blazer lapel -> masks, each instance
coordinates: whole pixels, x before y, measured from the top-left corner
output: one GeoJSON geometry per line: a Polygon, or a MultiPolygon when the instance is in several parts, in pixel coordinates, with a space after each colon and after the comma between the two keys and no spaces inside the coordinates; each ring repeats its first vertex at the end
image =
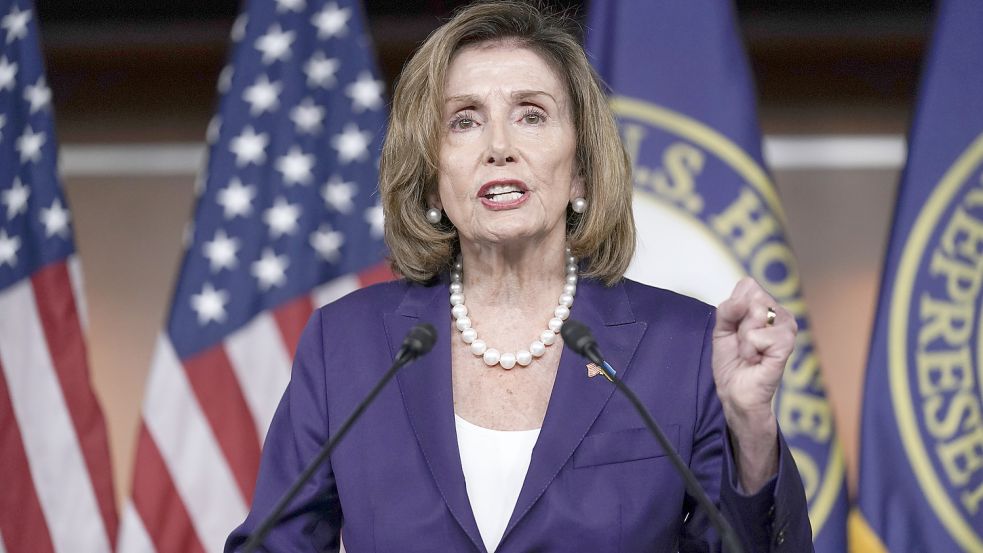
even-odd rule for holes
{"type": "Polygon", "coordinates": [[[420,322],[428,322],[436,327],[438,337],[433,350],[427,355],[398,373],[397,380],[409,420],[439,491],[455,520],[465,531],[479,551],[485,550],[471,509],[458,450],[454,414],[450,360],[450,312],[446,283],[428,287],[412,285],[395,313],[384,314],[386,328],[392,356],[398,350],[404,337],[411,327],[420,322]]]}
{"type": "MultiPolygon", "coordinates": [[[[550,400],[539,439],[533,450],[529,468],[513,513],[502,539],[503,543],[512,530],[530,510],[575,451],[615,390],[614,386],[602,377],[587,379],[586,361],[565,347],[562,354],[550,400]]],[[[596,282],[584,280],[580,283],[571,316],[590,327],[607,360],[623,379],[647,324],[635,322],[623,284],[608,288],[596,282]]]]}

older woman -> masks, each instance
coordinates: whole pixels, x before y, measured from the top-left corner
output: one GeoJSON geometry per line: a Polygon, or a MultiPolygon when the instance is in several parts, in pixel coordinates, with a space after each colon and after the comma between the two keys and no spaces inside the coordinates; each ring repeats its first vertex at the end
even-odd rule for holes
{"type": "Polygon", "coordinates": [[[405,332],[417,322],[431,322],[441,331],[433,352],[399,374],[398,385],[387,388],[265,541],[270,551],[326,551],[338,548],[342,527],[347,551],[707,551],[721,548],[715,532],[629,404],[604,379],[589,379],[583,360],[564,350],[557,331],[570,314],[589,325],[620,375],[642,398],[751,551],[812,549],[803,489],[770,407],[795,335],[795,320],[754,282],[745,279],[716,311],[700,302],[622,278],[634,250],[629,164],[599,83],[567,22],[522,3],[471,5],[434,33],[407,64],[397,88],[381,166],[381,189],[393,266],[403,280],[360,290],[316,312],[298,347],[292,380],[269,430],[252,513],[229,540],[228,549],[238,546],[389,365],[405,332]]]}

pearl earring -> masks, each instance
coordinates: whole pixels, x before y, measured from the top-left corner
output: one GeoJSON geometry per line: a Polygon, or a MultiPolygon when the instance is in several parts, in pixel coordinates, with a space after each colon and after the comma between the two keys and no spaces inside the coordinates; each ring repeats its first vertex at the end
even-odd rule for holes
{"type": "Polygon", "coordinates": [[[439,224],[442,219],[442,212],[434,206],[426,210],[426,218],[428,222],[434,225],[439,224]]]}
{"type": "Polygon", "coordinates": [[[587,208],[587,200],[582,197],[575,197],[571,202],[571,206],[572,210],[576,213],[581,214],[585,212],[587,208]]]}

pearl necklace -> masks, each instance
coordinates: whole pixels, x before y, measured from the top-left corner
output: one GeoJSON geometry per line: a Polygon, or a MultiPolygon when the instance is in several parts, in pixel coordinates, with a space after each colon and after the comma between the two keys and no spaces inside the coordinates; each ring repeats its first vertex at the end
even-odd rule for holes
{"type": "Polygon", "coordinates": [[[532,341],[528,348],[514,352],[500,353],[496,348],[491,348],[482,340],[478,338],[477,332],[472,326],[472,321],[468,316],[468,312],[463,291],[463,265],[460,257],[455,263],[451,274],[450,293],[451,313],[455,320],[455,326],[460,331],[462,340],[470,346],[470,351],[476,356],[482,357],[485,364],[491,367],[498,365],[505,369],[512,369],[517,363],[524,367],[529,365],[533,359],[544,355],[547,347],[554,343],[563,323],[569,316],[578,280],[577,259],[571,255],[571,250],[566,248],[566,282],[555,309],[546,329],[542,332],[537,340],[532,341]]]}

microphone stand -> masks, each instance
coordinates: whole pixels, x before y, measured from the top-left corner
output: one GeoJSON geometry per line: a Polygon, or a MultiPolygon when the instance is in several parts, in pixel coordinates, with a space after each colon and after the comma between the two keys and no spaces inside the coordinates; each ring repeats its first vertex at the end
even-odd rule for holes
{"type": "Polygon", "coordinates": [[[250,536],[241,551],[245,553],[252,553],[257,550],[289,504],[318,469],[328,458],[353,425],[400,368],[428,352],[432,348],[436,333],[430,324],[421,324],[411,330],[390,368],[374,386],[366,397],[360,402],[327,443],[310,462],[291,487],[286,491],[267,516],[250,536]],[[418,332],[422,326],[424,334],[429,331],[429,335],[421,337],[418,332]]]}
{"type": "Polygon", "coordinates": [[[710,499],[692,472],[669,441],[651,414],[636,394],[617,375],[616,371],[604,359],[587,325],[568,318],[561,329],[561,334],[566,345],[577,354],[587,358],[600,367],[605,377],[614,384],[617,389],[626,396],[652,434],[666,453],[675,469],[682,478],[687,491],[707,513],[712,523],[720,534],[724,550],[733,553],[743,553],[743,549],[734,530],[710,499]]]}
{"type": "Polygon", "coordinates": [[[694,497],[707,513],[713,524],[721,534],[724,550],[733,553],[739,553],[743,552],[734,530],[712,502],[696,478],[680,457],[648,410],[634,392],[619,377],[612,375],[608,375],[616,388],[627,397],[667,455],[677,471],[682,477],[689,494],[694,497]]]}

